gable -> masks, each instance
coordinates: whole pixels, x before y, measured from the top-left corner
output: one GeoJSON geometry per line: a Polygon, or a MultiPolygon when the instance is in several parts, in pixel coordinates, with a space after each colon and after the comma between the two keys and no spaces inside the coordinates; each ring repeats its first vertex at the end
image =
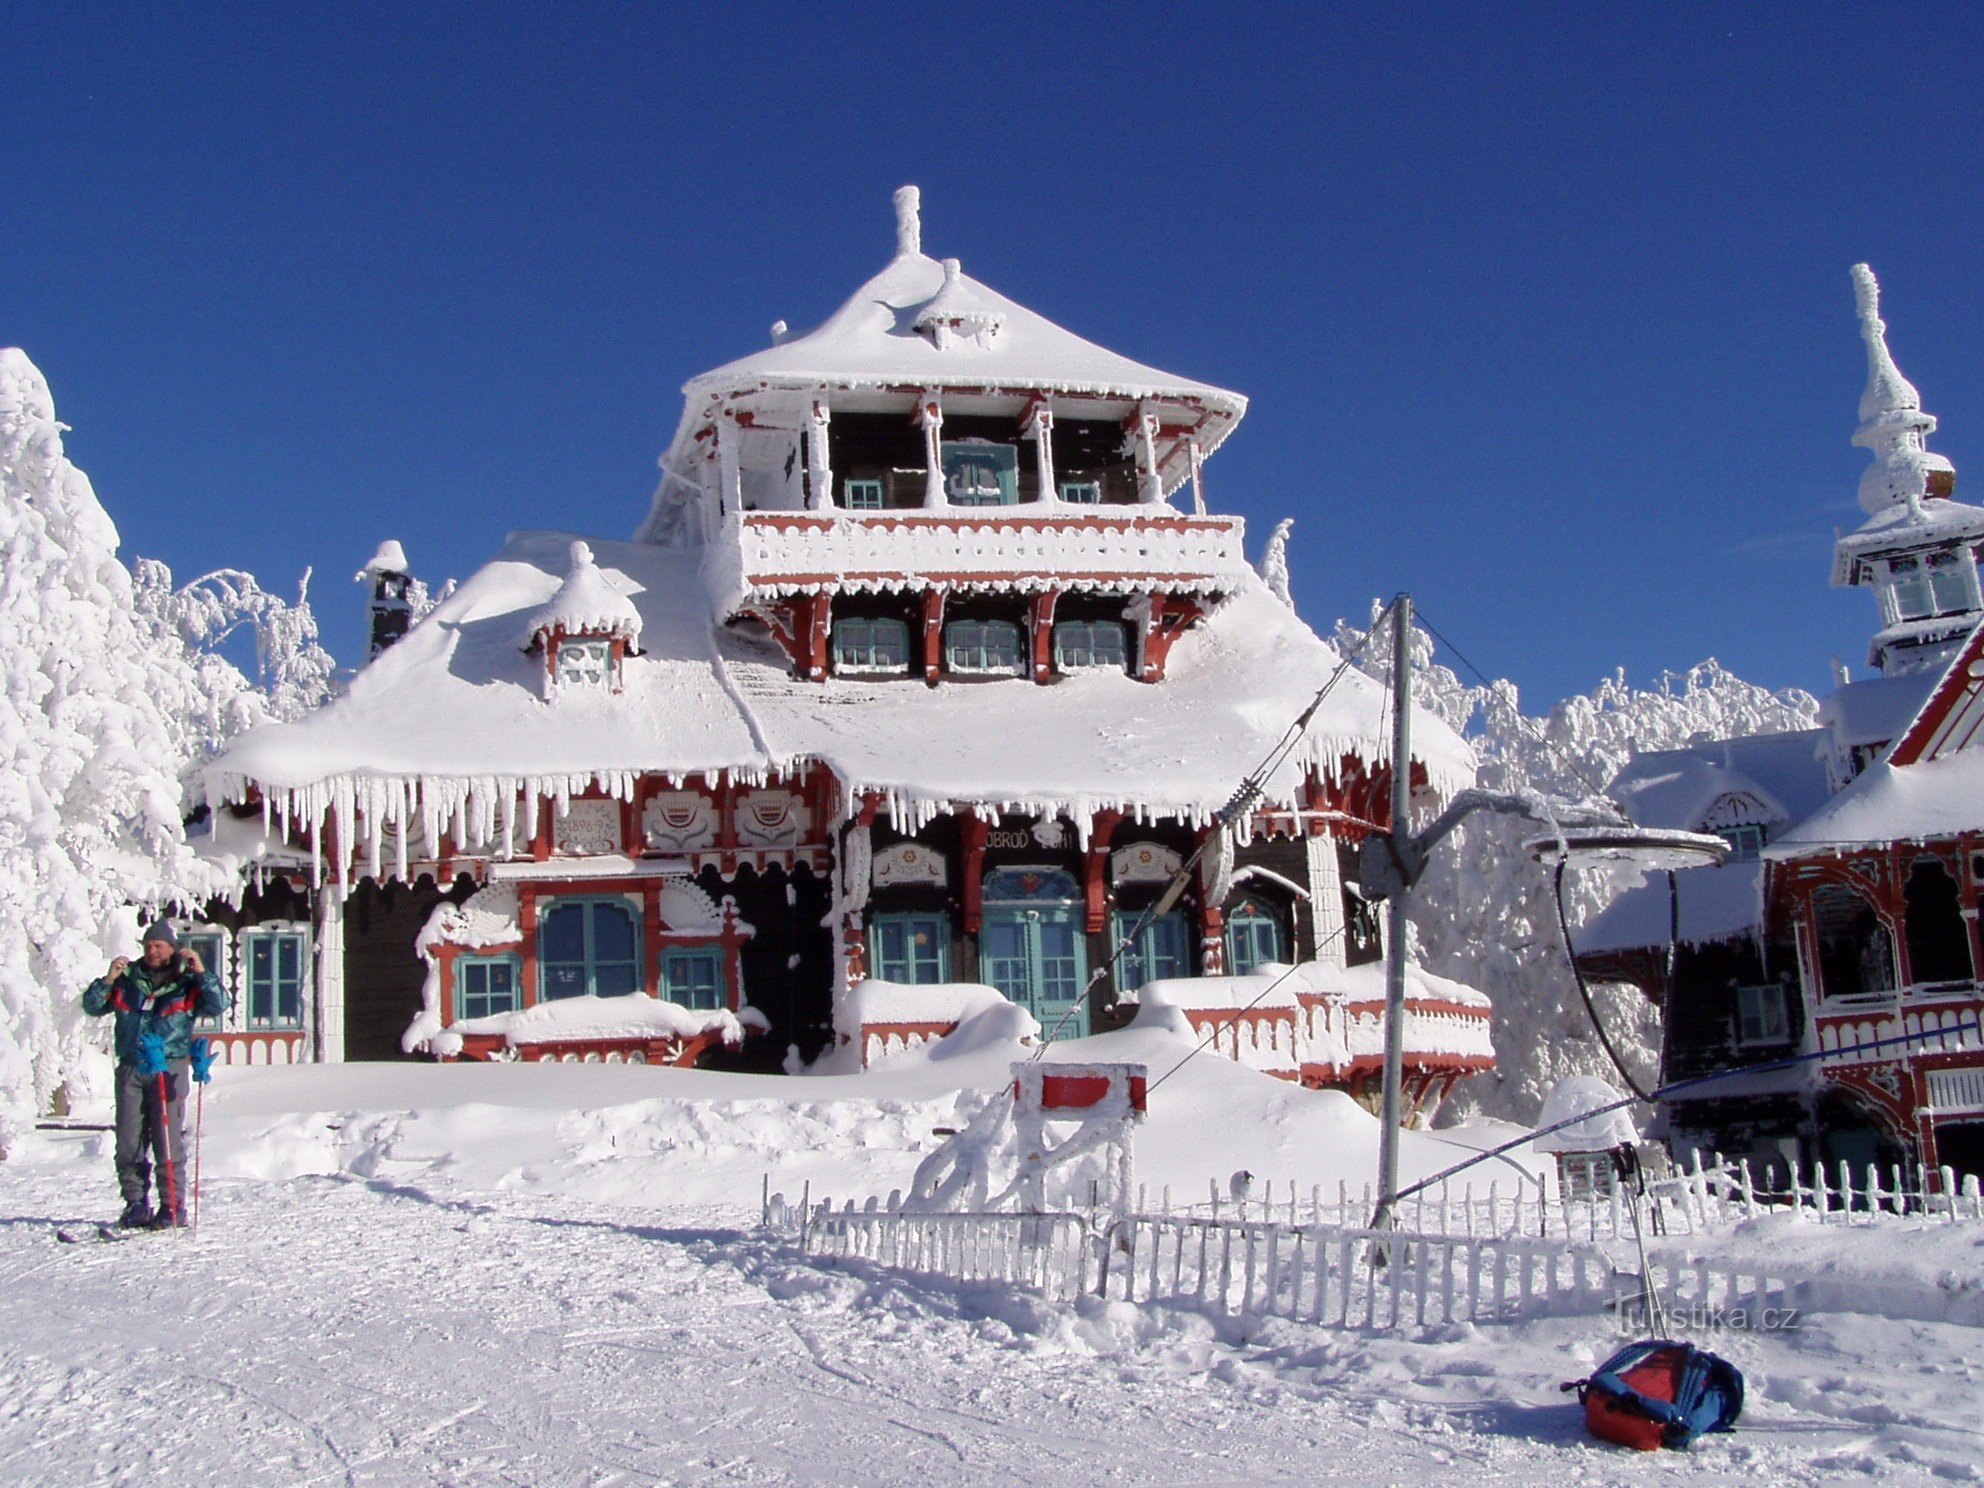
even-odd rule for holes
{"type": "Polygon", "coordinates": [[[1984,732],[1984,624],[1977,626],[1970,635],[1892,751],[1889,763],[1899,767],[1941,758],[1972,746],[1984,732]]]}

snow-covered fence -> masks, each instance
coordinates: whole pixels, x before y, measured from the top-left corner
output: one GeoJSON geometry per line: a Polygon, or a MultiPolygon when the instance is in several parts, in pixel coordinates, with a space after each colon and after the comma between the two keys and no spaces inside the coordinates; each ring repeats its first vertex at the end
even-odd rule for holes
{"type": "Polygon", "coordinates": [[[996,1283],[1038,1292],[1052,1300],[1068,1301],[1091,1290],[1095,1249],[1084,1217],[1072,1213],[1020,1214],[1010,1212],[913,1214],[882,1210],[834,1210],[824,1205],[801,1220],[798,1237],[803,1254],[839,1260],[860,1260],[914,1274],[942,1277],[962,1283],[996,1283]]]}
{"type": "MultiPolygon", "coordinates": [[[[1754,1175],[1748,1161],[1696,1154],[1686,1169],[1649,1181],[1641,1216],[1648,1235],[1688,1236],[1724,1228],[1760,1214],[1794,1212],[1810,1222],[1835,1225],[1872,1225],[1898,1218],[1931,1218],[1954,1222],[1984,1222],[1984,1195],[1976,1178],[1924,1167],[1784,1164],[1767,1174],[1754,1175]]],[[[1470,1237],[1551,1237],[1588,1241],[1630,1238],[1633,1228],[1625,1189],[1613,1188],[1595,1198],[1567,1200],[1556,1187],[1514,1175],[1481,1183],[1447,1183],[1403,1199],[1397,1209],[1398,1226],[1415,1233],[1470,1237]]],[[[1195,1202],[1175,1202],[1169,1188],[1153,1198],[1159,1214],[1308,1226],[1357,1227],[1370,1222],[1377,1197],[1370,1184],[1329,1188],[1257,1179],[1237,1195],[1215,1183],[1195,1202]]]]}
{"type": "Polygon", "coordinates": [[[1595,1312],[1619,1292],[1613,1265],[1596,1247],[1559,1240],[1523,1238],[1475,1238],[1189,1217],[1140,1215],[1123,1218],[1107,1231],[1099,1292],[1129,1302],[1167,1301],[1207,1307],[1243,1317],[1273,1316],[1337,1327],[1393,1328],[1459,1322],[1509,1322],[1550,1313],[1595,1312]]]}

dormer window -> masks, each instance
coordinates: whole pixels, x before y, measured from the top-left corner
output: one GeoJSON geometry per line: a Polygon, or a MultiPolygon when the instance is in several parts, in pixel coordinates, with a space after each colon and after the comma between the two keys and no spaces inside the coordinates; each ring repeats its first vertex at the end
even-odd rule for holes
{"type": "Polygon", "coordinates": [[[1020,626],[1011,621],[994,619],[979,620],[963,619],[949,622],[944,630],[946,667],[952,672],[987,675],[1025,675],[1028,669],[1025,663],[1020,626]]]}
{"type": "Polygon", "coordinates": [[[600,571],[586,542],[571,543],[570,566],[564,581],[548,603],[531,618],[528,649],[543,651],[549,696],[589,692],[616,693],[621,690],[625,657],[635,653],[642,622],[638,611],[625,594],[600,571]]]}
{"type": "Polygon", "coordinates": [[[602,691],[617,690],[618,670],[613,643],[607,638],[564,638],[554,642],[551,667],[555,684],[559,689],[584,688],[602,691]]]}
{"type": "Polygon", "coordinates": [[[1073,621],[1056,623],[1053,630],[1054,663],[1056,670],[1064,672],[1100,668],[1122,672],[1128,669],[1127,626],[1117,621],[1073,621]]]}
{"type": "Polygon", "coordinates": [[[1719,828],[1717,834],[1721,836],[1730,844],[1729,862],[1750,862],[1758,860],[1766,841],[1765,829],[1757,824],[1719,828]]]}
{"type": "Polygon", "coordinates": [[[943,442],[941,448],[942,473],[946,500],[953,507],[1014,506],[1018,501],[1018,446],[979,439],[943,442]]]}
{"type": "Polygon", "coordinates": [[[908,626],[903,620],[883,617],[848,617],[836,621],[831,629],[834,666],[836,673],[869,673],[904,674],[909,668],[909,645],[908,626]]]}

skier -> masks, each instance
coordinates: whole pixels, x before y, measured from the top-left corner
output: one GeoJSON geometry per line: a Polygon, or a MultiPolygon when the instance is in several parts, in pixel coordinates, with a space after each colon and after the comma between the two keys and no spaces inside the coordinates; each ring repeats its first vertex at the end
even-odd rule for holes
{"type": "Polygon", "coordinates": [[[183,1120],[194,1018],[221,1015],[227,1003],[222,985],[194,950],[180,948],[173,927],[162,918],[144,932],[142,958],[135,964],[122,955],[111,960],[106,976],[92,983],[82,996],[83,1011],[94,1017],[114,1011],[116,1165],[125,1207],[117,1223],[122,1229],[185,1227],[187,1198],[183,1120]],[[154,1163],[158,1174],[158,1207],[154,1214],[149,1195],[154,1163]]]}

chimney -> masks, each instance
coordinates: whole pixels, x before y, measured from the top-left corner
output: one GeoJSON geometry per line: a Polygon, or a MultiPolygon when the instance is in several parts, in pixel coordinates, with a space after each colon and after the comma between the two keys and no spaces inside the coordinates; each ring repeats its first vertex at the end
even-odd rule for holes
{"type": "Polygon", "coordinates": [[[409,591],[413,582],[402,546],[396,539],[383,542],[366,566],[355,577],[356,581],[371,583],[372,591],[369,603],[370,639],[368,659],[376,657],[406,634],[412,619],[409,591]]]}

